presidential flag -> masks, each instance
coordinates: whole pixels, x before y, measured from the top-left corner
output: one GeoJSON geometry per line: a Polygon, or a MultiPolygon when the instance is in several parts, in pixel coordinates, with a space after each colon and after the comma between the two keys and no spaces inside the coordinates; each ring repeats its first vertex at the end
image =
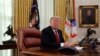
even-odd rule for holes
{"type": "Polygon", "coordinates": [[[38,5],[37,0],[33,0],[33,2],[31,8],[30,18],[29,21],[31,21],[33,17],[36,21],[35,28],[39,29],[40,28],[39,23],[40,23],[39,14],[38,5]]]}
{"type": "Polygon", "coordinates": [[[71,36],[69,37],[73,38],[77,37],[77,32],[76,25],[76,21],[77,20],[73,19],[69,21],[71,21],[71,36]]]}
{"type": "Polygon", "coordinates": [[[77,43],[78,39],[77,41],[77,32],[76,23],[76,19],[72,19],[70,20],[71,24],[71,32],[69,40],[70,42],[77,43]]]}

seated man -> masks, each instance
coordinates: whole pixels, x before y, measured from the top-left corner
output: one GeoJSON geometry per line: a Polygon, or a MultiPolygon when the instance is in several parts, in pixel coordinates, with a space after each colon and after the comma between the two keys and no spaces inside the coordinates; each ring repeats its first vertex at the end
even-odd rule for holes
{"type": "Polygon", "coordinates": [[[41,42],[41,48],[53,48],[51,49],[55,48],[53,49],[59,49],[61,47],[70,47],[74,44],[69,43],[64,41],[62,34],[62,31],[59,29],[58,28],[60,24],[61,18],[57,16],[53,16],[52,18],[51,16],[50,22],[50,26],[48,26],[48,27],[43,29],[42,31],[41,42]]]}

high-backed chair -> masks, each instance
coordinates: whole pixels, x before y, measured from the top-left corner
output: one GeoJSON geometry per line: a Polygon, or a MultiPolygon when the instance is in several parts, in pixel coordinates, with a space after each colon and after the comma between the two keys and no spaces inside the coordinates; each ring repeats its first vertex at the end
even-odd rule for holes
{"type": "Polygon", "coordinates": [[[33,48],[39,46],[40,46],[41,39],[40,41],[41,32],[39,30],[32,28],[20,28],[22,29],[18,29],[17,34],[17,42],[18,52],[18,56],[25,56],[22,52],[27,49],[33,48]]]}

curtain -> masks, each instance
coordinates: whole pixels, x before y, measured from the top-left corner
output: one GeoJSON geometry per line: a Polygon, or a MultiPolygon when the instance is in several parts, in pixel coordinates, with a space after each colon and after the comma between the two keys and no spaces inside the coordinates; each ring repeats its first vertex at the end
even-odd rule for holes
{"type": "MultiPolygon", "coordinates": [[[[60,24],[60,28],[62,30],[63,33],[64,34],[64,25],[65,25],[65,21],[66,21],[66,0],[55,0],[55,13],[54,13],[56,16],[60,16],[62,20],[61,24],[60,24]]],[[[64,36],[64,35],[63,35],[64,36]]],[[[65,38],[65,37],[64,38],[65,38]]]]}
{"type": "MultiPolygon", "coordinates": [[[[11,25],[12,15],[12,0],[0,0],[0,44],[2,44],[2,41],[5,41],[10,39],[10,36],[5,35],[4,37],[3,35],[7,29],[8,26],[11,25]]],[[[0,56],[11,56],[11,50],[7,49],[9,50],[0,50],[0,56]]]]}
{"type": "Polygon", "coordinates": [[[13,24],[14,31],[16,34],[16,30],[20,28],[27,27],[29,26],[29,16],[31,8],[31,5],[33,0],[14,0],[14,4],[13,2],[14,6],[14,10],[13,17],[13,22],[12,20],[13,24]]]}
{"type": "Polygon", "coordinates": [[[68,18],[73,19],[73,15],[74,17],[73,13],[74,15],[73,7],[74,9],[73,2],[75,0],[55,0],[55,10],[54,8],[55,12],[54,14],[57,16],[60,16],[62,19],[62,23],[60,24],[60,28],[62,31],[64,35],[63,35],[66,41],[67,39],[64,32],[66,31],[64,30],[65,26],[66,16],[68,16],[68,18]]]}
{"type": "Polygon", "coordinates": [[[66,0],[66,15],[68,19],[73,19],[74,17],[74,0],[66,0]]]}
{"type": "Polygon", "coordinates": [[[54,17],[54,0],[37,0],[38,4],[39,11],[40,21],[40,30],[41,30],[50,25],[50,19],[53,15],[54,17]]]}

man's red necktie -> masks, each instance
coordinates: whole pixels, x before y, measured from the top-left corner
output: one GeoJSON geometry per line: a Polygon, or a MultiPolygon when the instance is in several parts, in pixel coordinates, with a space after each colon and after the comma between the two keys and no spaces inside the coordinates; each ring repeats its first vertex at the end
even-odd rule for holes
{"type": "Polygon", "coordinates": [[[60,42],[59,36],[57,30],[55,30],[55,36],[57,44],[60,42]]]}

